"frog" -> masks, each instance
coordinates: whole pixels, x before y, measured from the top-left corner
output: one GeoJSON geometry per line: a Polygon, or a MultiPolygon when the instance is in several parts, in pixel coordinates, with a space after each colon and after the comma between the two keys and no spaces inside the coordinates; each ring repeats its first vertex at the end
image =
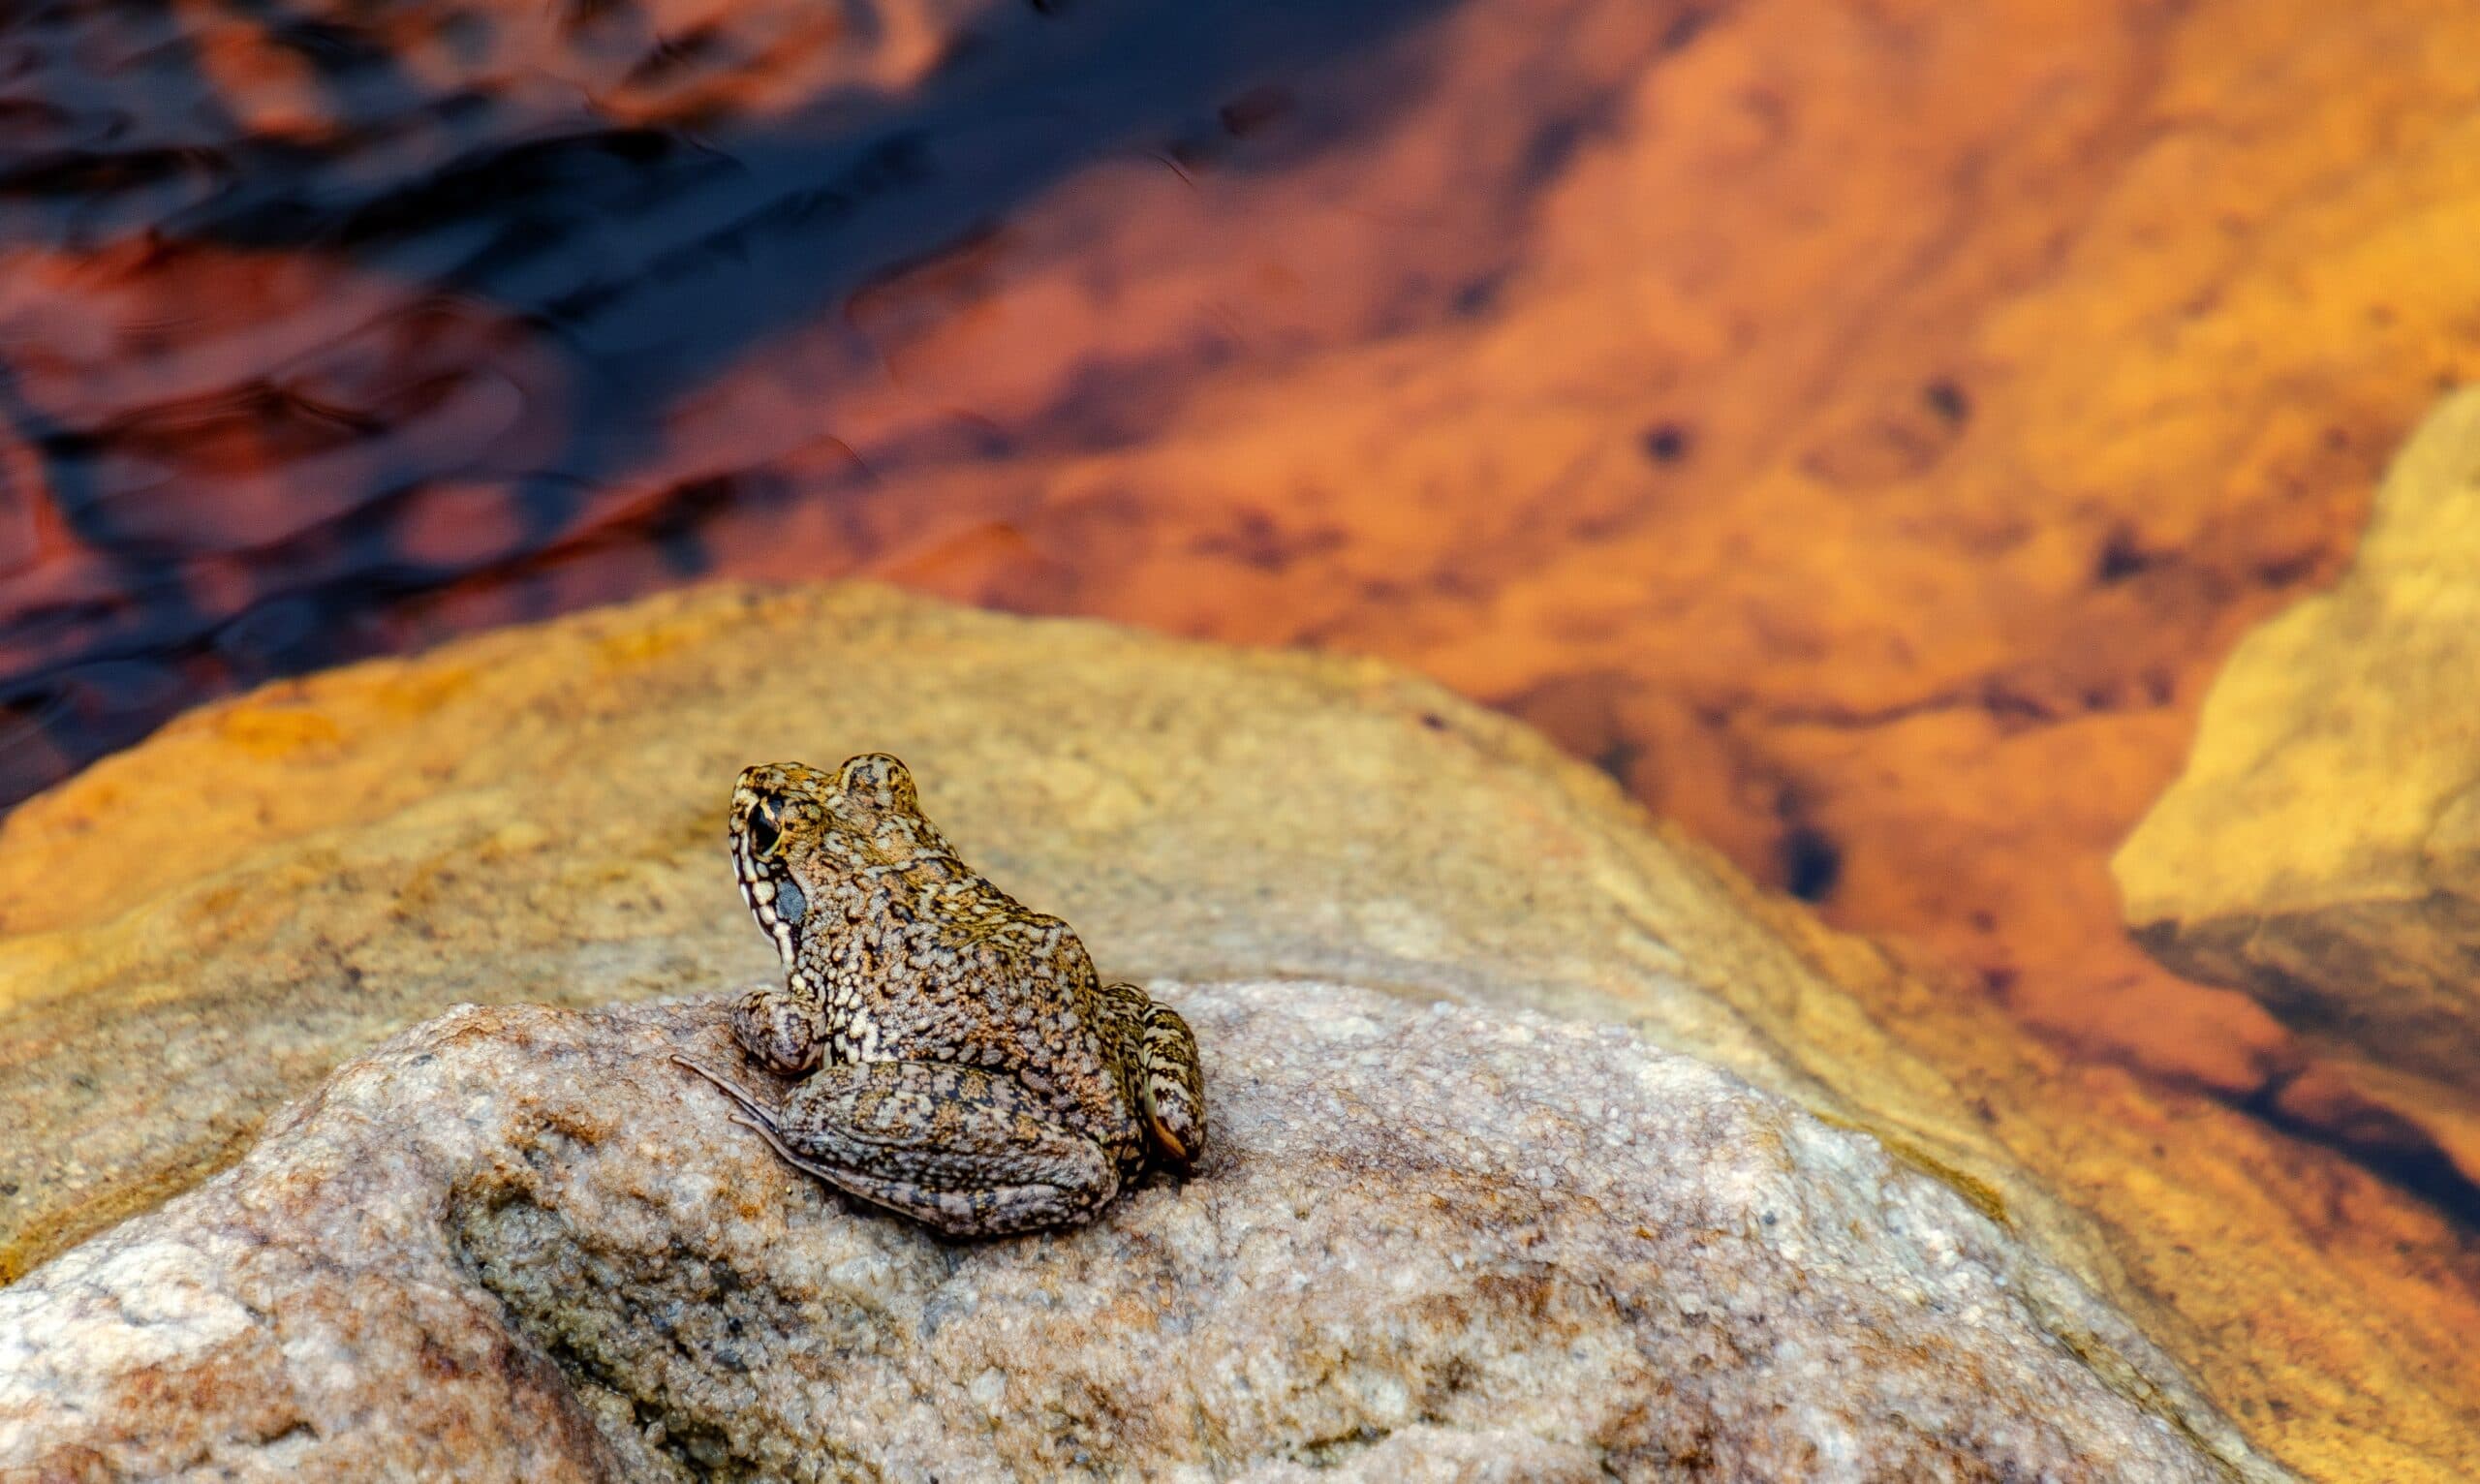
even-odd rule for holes
{"type": "Polygon", "coordinates": [[[1026,908],[966,863],[922,812],[912,772],[889,753],[865,753],[829,773],[796,762],[753,765],[738,775],[728,814],[728,845],[739,891],[751,915],[778,951],[784,975],[742,994],[729,1008],[731,1036],[751,1062],[795,1084],[778,1106],[694,1058],[672,1058],[734,1101],[733,1121],[757,1131],[782,1159],[842,1190],[955,1238],[988,1237],[1086,1223],[1149,1166],[1189,1177],[1206,1150],[1205,1090],[1196,1039],[1183,1017],[1132,983],[1102,981],[1079,937],[1063,920],[1026,908]]]}

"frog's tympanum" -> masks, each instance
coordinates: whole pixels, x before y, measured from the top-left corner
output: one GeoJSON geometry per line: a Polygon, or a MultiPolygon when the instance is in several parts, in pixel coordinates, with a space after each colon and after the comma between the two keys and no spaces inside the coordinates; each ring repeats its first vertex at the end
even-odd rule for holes
{"type": "Polygon", "coordinates": [[[733,1033],[750,1056],[782,1075],[805,1075],[778,1111],[711,1069],[682,1062],[733,1097],[782,1158],[841,1189],[956,1236],[996,1234],[1087,1221],[1152,1158],[1186,1172],[1202,1153],[1206,1125],[1196,1043],[1183,1019],[1132,984],[1101,984],[1078,937],[1061,920],[1027,910],[965,864],[919,810],[912,776],[894,757],[856,756],[830,776],[794,762],[748,768],[738,780],[729,814],[730,851],[746,905],[781,953],[787,982],[751,991],[732,1009],[733,1033]]]}

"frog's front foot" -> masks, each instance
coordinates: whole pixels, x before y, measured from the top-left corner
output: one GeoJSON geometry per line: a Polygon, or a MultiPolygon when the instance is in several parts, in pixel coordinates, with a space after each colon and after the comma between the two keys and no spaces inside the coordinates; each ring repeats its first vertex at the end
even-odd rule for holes
{"type": "Polygon", "coordinates": [[[751,989],[734,1003],[729,1016],[734,1037],[754,1061],[782,1075],[797,1076],[818,1066],[826,1037],[822,1012],[814,996],[793,995],[783,985],[766,985],[751,989]]]}
{"type": "Polygon", "coordinates": [[[757,1129],[787,1161],[845,1190],[954,1236],[996,1235],[1089,1221],[1117,1192],[1118,1174],[1100,1145],[1060,1122],[1015,1080],[973,1067],[935,1063],[845,1064],[823,1067],[794,1090],[781,1110],[771,1110],[746,1090],[687,1057],[671,1059],[719,1087],[750,1116],[737,1120],[757,1129]]]}

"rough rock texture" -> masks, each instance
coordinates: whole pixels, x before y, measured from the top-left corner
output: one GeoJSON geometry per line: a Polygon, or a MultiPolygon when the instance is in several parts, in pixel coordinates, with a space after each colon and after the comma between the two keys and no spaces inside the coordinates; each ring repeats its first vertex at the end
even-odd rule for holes
{"type": "Polygon", "coordinates": [[[970,857],[1031,903],[1075,921],[1106,972],[1143,978],[1318,977],[1613,1021],[1881,1136],[1902,1157],[1969,1193],[2201,1372],[2208,1392],[2282,1460],[2323,1479],[2464,1481],[2480,1472],[2480,1317],[2460,1238],[2432,1212],[2213,1101],[2060,1059],[1977,1002],[1936,998],[1871,948],[1761,893],[1528,730],[1380,664],[1191,645],[1083,623],[1025,623],[860,588],[695,592],[285,684],[199,713],[17,811],[0,828],[0,1118],[23,1137],[0,1142],[0,1270],[10,1275],[232,1161],[269,1111],[348,1056],[460,1000],[587,1003],[713,991],[770,967],[730,887],[720,842],[728,779],[748,759],[891,747],[920,768],[932,811],[970,857]]]}
{"type": "MultiPolygon", "coordinates": [[[[2114,862],[2129,921],[2149,947],[2179,972],[2248,989],[2292,1026],[2397,1073],[2439,1085],[2480,1135],[2469,1109],[2480,1102],[2480,389],[2441,402],[2388,474],[2356,562],[2334,591],[2302,601],[2248,636],[2214,686],[2186,770],[2124,845],[2114,862]]],[[[2464,1145],[2467,1166],[2480,1173],[2480,1136],[2464,1145]]]]}
{"type": "Polygon", "coordinates": [[[280,1120],[238,1168],[0,1291],[0,1467],[255,1477],[454,1470],[463,1477],[1004,1478],[1085,1473],[1201,1479],[1339,1465],[1347,1478],[1462,1477],[1485,1454],[1515,1478],[1889,1479],[2211,1480],[2229,1476],[2144,1384],[2174,1370],[2125,1324],[1958,1194],[1846,1131],[1618,1028],[1410,1003],[1337,984],[1156,987],[1192,1016],[1207,1052],[1222,1142],[1194,1182],[1136,1190],[1086,1231],[953,1247],[787,1169],[666,1053],[729,1056],[720,1001],[583,1013],[530,1006],[458,1009],[348,1067],[280,1120]]]}

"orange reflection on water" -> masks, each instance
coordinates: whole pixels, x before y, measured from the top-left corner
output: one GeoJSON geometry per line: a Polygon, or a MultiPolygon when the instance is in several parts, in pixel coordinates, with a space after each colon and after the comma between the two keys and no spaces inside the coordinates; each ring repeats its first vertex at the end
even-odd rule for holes
{"type": "Polygon", "coordinates": [[[2397,1135],[2246,1000],[2162,974],[2120,933],[2105,857],[2176,767],[2212,669],[2243,627],[2339,569],[2385,454],[2437,386],[2480,365],[2480,202],[2467,188],[2480,39],[2455,6],[2220,3],[1410,3],[1269,11],[1303,35],[1219,34],[1125,6],[501,5],[237,9],[191,0],[150,45],[96,53],[108,7],[13,26],[33,101],[14,112],[0,305],[10,426],[0,658],[22,682],[15,779],[29,786],[207,689],[706,575],[877,575],[980,603],[1387,656],[1529,719],[1763,877],[2070,1045],[2379,1143],[2397,1135]]]}

